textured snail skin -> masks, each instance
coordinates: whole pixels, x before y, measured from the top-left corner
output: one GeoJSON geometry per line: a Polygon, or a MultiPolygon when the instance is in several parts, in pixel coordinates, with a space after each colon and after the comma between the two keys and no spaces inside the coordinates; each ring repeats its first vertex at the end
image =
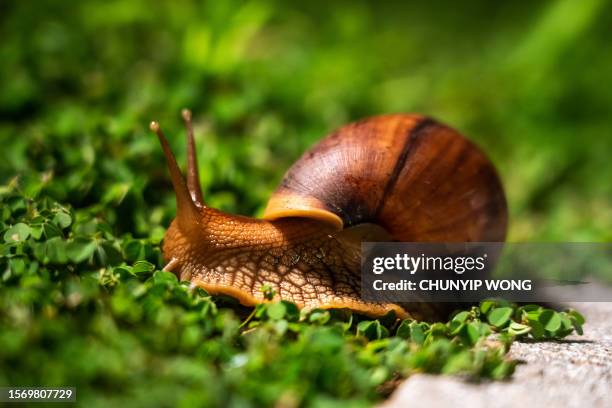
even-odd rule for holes
{"type": "Polygon", "coordinates": [[[360,242],[379,239],[414,242],[434,242],[503,241],[506,233],[507,211],[503,189],[493,166],[480,150],[454,130],[424,116],[399,114],[373,117],[343,127],[321,141],[301,157],[289,170],[269,202],[263,220],[227,214],[203,205],[198,186],[192,136],[190,147],[190,166],[187,183],[179,179],[180,174],[163,136],[158,134],[167,155],[177,197],[178,214],[166,233],[163,251],[171,269],[183,280],[188,280],[212,294],[223,294],[237,298],[243,305],[253,305],[264,301],[261,285],[270,284],[282,299],[294,302],[302,308],[346,308],[372,316],[381,316],[393,310],[399,317],[425,317],[436,305],[379,303],[364,302],[360,295],[360,242]]]}
{"type": "Polygon", "coordinates": [[[363,302],[360,298],[360,268],[359,247],[347,242],[335,228],[315,220],[292,218],[269,221],[225,214],[211,208],[202,208],[199,226],[184,234],[176,222],[172,223],[165,236],[163,250],[165,259],[177,259],[176,267],[181,280],[190,281],[210,293],[226,295],[236,298],[244,305],[250,306],[264,302],[264,295],[261,290],[262,285],[269,284],[274,288],[281,299],[292,301],[302,308],[347,308],[368,315],[379,316],[393,310],[398,316],[407,317],[406,311],[398,305],[363,302]]]}

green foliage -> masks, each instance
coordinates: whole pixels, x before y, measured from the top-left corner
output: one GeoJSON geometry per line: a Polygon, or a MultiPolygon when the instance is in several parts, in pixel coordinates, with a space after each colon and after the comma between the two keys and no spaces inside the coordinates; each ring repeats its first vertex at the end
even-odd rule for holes
{"type": "Polygon", "coordinates": [[[0,226],[0,378],[0,384],[74,385],[78,388],[79,402],[86,406],[129,405],[158,405],[257,406],[287,403],[309,406],[334,401],[364,405],[380,399],[392,381],[416,372],[454,374],[475,378],[503,379],[511,375],[516,364],[505,356],[511,340],[527,334],[537,339],[558,339],[581,329],[585,319],[576,311],[558,312],[532,305],[519,307],[498,301],[488,301],[475,308],[457,313],[448,323],[430,323],[407,320],[396,322],[393,316],[371,321],[342,310],[314,310],[302,313],[291,302],[275,301],[275,293],[268,287],[263,289],[270,302],[256,306],[247,318],[238,316],[239,306],[227,307],[226,300],[211,298],[206,292],[179,281],[174,274],[160,270],[159,241],[114,236],[108,225],[86,209],[74,211],[47,198],[29,199],[7,188],[0,196],[3,211],[0,226]],[[501,337],[490,337],[497,331],[501,337]]]}
{"type": "Polygon", "coordinates": [[[584,318],[576,311],[557,312],[536,306],[515,306],[492,300],[455,315],[449,323],[373,321],[341,311],[314,310],[305,314],[288,302],[274,302],[275,293],[264,290],[270,302],[242,315],[240,307],[190,287],[161,269],[160,240],[176,211],[162,153],[146,126],[151,119],[160,119],[181,164],[186,153],[177,113],[185,106],[194,110],[200,172],[207,203],[224,210],[258,216],[286,168],[309,146],[333,128],[366,115],[410,110],[433,115],[470,135],[495,161],[507,189],[512,222],[509,239],[609,241],[612,231],[611,179],[608,107],[612,105],[612,93],[603,91],[612,71],[612,53],[601,52],[609,48],[610,4],[599,0],[493,4],[484,1],[462,6],[462,13],[445,3],[311,2],[298,5],[273,0],[239,1],[80,1],[68,5],[52,0],[3,3],[0,28],[0,267],[0,384],[75,385],[81,405],[193,406],[330,405],[338,401],[364,406],[378,399],[392,380],[418,372],[461,374],[475,378],[507,378],[515,366],[505,355],[509,342],[518,337],[552,339],[583,331],[584,318]]]}

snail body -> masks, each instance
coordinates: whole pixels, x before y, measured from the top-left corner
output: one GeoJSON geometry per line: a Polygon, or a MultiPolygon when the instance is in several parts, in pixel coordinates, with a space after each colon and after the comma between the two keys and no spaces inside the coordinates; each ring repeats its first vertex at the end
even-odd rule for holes
{"type": "Polygon", "coordinates": [[[156,122],[150,126],[158,135],[167,159],[177,199],[177,216],[168,229],[163,244],[164,257],[169,261],[167,268],[211,293],[232,296],[248,307],[265,301],[261,288],[265,284],[271,285],[282,299],[291,301],[303,308],[346,308],[371,316],[381,316],[393,310],[400,318],[415,314],[404,305],[368,302],[361,299],[360,266],[360,242],[366,241],[449,242],[503,242],[506,233],[507,211],[504,191],[492,164],[477,147],[454,130],[425,116],[405,114],[376,116],[344,126],[323,139],[293,164],[268,202],[263,220],[224,213],[204,205],[199,184],[190,111],[183,111],[188,130],[188,169],[185,181],[156,122]]]}

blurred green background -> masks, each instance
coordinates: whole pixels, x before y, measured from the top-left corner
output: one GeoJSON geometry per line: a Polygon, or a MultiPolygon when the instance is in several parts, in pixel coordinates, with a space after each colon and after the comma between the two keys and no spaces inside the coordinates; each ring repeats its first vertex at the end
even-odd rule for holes
{"type": "Polygon", "coordinates": [[[368,115],[393,112],[419,112],[431,115],[462,131],[483,147],[497,165],[506,187],[511,210],[510,241],[609,241],[612,237],[612,128],[610,120],[612,67],[612,4],[599,0],[490,3],[486,1],[466,2],[459,7],[450,2],[436,1],[398,4],[360,1],[316,2],[293,6],[281,1],[156,1],[82,1],[74,3],[44,1],[4,2],[0,7],[0,182],[7,183],[19,175],[19,185],[30,195],[42,192],[77,208],[98,205],[115,230],[141,236],[161,233],[172,217],[172,194],[161,151],[146,125],[155,117],[171,137],[171,143],[183,164],[185,148],[179,110],[190,106],[195,116],[201,175],[207,201],[213,206],[244,214],[259,214],[283,173],[302,152],[335,127],[368,115]]]}
{"type": "Polygon", "coordinates": [[[162,152],[147,126],[151,119],[160,120],[181,163],[185,163],[185,141],[179,110],[186,106],[194,111],[201,178],[207,203],[224,210],[258,216],[286,169],[310,146],[337,126],[370,115],[394,112],[422,112],[450,124],[479,144],[496,163],[506,187],[511,213],[509,241],[610,241],[612,237],[612,46],[612,3],[600,0],[521,2],[417,2],[313,1],[292,5],[282,1],[37,1],[0,2],[0,385],[74,385],[82,406],[327,406],[368,405],[383,398],[385,385],[413,372],[462,372],[500,379],[510,374],[501,354],[477,357],[469,347],[458,349],[447,341],[416,351],[401,339],[368,343],[344,320],[329,328],[329,314],[317,312],[312,324],[276,319],[257,330],[242,330],[236,309],[178,282],[171,274],[154,270],[162,266],[159,243],[174,214],[174,197],[162,152]]]}

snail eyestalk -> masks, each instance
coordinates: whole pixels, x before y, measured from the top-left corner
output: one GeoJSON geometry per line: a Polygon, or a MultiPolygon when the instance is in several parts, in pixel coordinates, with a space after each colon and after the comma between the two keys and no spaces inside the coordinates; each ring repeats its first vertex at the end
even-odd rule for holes
{"type": "Polygon", "coordinates": [[[162,269],[163,271],[172,272],[179,264],[179,260],[176,258],[172,258],[162,269]]]}
{"type": "Polygon", "coordinates": [[[152,131],[157,135],[164,153],[170,174],[176,198],[177,208],[177,219],[180,228],[184,230],[193,229],[198,223],[198,216],[197,209],[187,189],[184,179],[166,138],[163,133],[158,122],[152,121],[149,126],[152,131]]]}
{"type": "Polygon", "coordinates": [[[198,166],[192,120],[192,115],[190,109],[183,109],[181,113],[184,121],[187,132],[187,158],[188,162],[186,178],[187,187],[194,203],[199,207],[204,206],[203,194],[202,194],[198,170],[198,166]]]}

